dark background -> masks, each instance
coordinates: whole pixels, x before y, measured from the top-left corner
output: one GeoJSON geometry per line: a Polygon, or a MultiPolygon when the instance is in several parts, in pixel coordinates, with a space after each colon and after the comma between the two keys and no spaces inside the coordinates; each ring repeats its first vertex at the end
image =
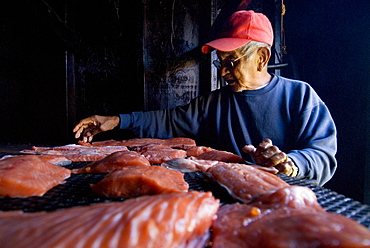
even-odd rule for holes
{"type": "MultiPolygon", "coordinates": [[[[332,180],[324,186],[360,200],[364,199],[362,195],[370,191],[369,184],[365,185],[370,181],[370,176],[368,172],[370,164],[369,129],[369,106],[370,88],[369,84],[370,60],[369,54],[370,50],[370,36],[369,1],[321,1],[316,0],[312,1],[286,1],[287,9],[286,20],[286,40],[288,55],[291,59],[290,68],[281,74],[291,77],[296,77],[311,84],[329,108],[336,123],[338,132],[338,151],[337,155],[338,169],[332,180]]],[[[370,203],[369,194],[365,200],[370,203]]]]}
{"type": "MultiPolygon", "coordinates": [[[[140,75],[142,69],[137,66],[137,58],[140,53],[141,10],[135,1],[74,1],[74,10],[79,14],[73,16],[74,29],[78,31],[71,36],[65,33],[56,32],[42,17],[34,1],[16,0],[5,0],[0,2],[0,142],[4,144],[17,143],[61,145],[75,141],[71,130],[75,119],[68,118],[68,97],[70,89],[66,80],[66,50],[73,51],[76,65],[76,110],[76,120],[95,114],[114,114],[134,111],[143,109],[143,88],[140,75]]],[[[325,186],[354,199],[370,204],[369,187],[370,176],[369,133],[369,102],[370,40],[369,1],[322,0],[302,1],[285,1],[286,11],[284,18],[287,52],[285,59],[290,65],[280,72],[284,76],[304,80],[314,88],[330,109],[338,129],[338,169],[334,177],[325,186]]],[[[63,1],[48,1],[56,11],[58,16],[63,17],[63,1]]],[[[100,139],[129,137],[130,134],[120,134],[109,133],[101,136],[100,139]]]]}

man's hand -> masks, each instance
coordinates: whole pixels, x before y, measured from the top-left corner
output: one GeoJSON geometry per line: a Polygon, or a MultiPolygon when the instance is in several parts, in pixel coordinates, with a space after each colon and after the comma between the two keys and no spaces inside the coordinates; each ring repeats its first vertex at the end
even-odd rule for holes
{"type": "Polygon", "coordinates": [[[93,136],[97,134],[98,133],[111,130],[118,126],[120,121],[119,116],[103,116],[96,115],[92,116],[82,120],[74,127],[73,132],[75,132],[75,138],[79,138],[82,135],[83,142],[91,142],[93,138],[93,136]]]}
{"type": "Polygon", "coordinates": [[[267,167],[275,167],[281,173],[291,176],[295,177],[298,173],[298,169],[286,154],[279,149],[278,147],[273,145],[271,139],[265,139],[256,148],[252,145],[247,145],[242,148],[243,151],[251,155],[255,159],[256,164],[267,167]]]}

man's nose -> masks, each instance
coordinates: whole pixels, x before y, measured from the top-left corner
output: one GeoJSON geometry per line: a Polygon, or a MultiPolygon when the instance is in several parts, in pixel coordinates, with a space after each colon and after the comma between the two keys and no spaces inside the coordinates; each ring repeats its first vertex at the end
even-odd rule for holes
{"type": "Polygon", "coordinates": [[[222,77],[228,74],[229,72],[230,74],[230,70],[226,67],[221,65],[220,72],[220,74],[222,77]]]}

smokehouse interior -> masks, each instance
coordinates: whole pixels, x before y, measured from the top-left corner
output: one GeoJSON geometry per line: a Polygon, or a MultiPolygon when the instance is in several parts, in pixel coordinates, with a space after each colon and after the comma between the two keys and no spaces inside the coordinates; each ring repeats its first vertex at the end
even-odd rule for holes
{"type": "MultiPolygon", "coordinates": [[[[73,129],[80,120],[94,115],[109,116],[157,110],[167,110],[187,104],[194,98],[228,85],[221,72],[238,65],[239,61],[222,61],[220,71],[213,64],[213,60],[224,58],[221,52],[202,53],[202,46],[209,41],[214,40],[226,21],[234,12],[242,10],[262,13],[271,21],[274,37],[267,69],[271,75],[307,82],[328,108],[336,127],[337,149],[335,156],[337,167],[331,179],[321,186],[310,180],[291,178],[285,175],[278,177],[289,184],[311,185],[321,206],[329,212],[336,212],[358,222],[363,226],[370,228],[370,98],[370,45],[369,19],[370,1],[318,0],[309,1],[275,0],[144,0],[140,1],[106,0],[35,0],[5,0],[0,2],[0,158],[0,162],[18,155],[43,154],[42,149],[85,145],[86,150],[94,142],[135,140],[140,138],[155,138],[167,145],[171,144],[162,137],[140,137],[132,130],[118,128],[97,134],[92,141],[82,142],[82,137],[76,138],[73,129]],[[338,202],[335,207],[329,206],[331,198],[343,202],[343,212],[338,202]],[[361,212],[351,213],[355,208],[361,208],[361,212]]],[[[99,197],[92,196],[104,176],[95,176],[85,185],[94,184],[87,194],[92,194],[81,200],[72,197],[63,203],[66,207],[40,207],[38,199],[49,198],[47,191],[44,196],[16,197],[0,195],[0,212],[9,210],[52,211],[60,208],[69,211],[71,206],[82,205],[86,207],[94,205],[100,212],[110,211],[97,208],[106,199],[100,193],[99,197]]],[[[194,182],[205,192],[213,190],[205,182],[228,180],[212,163],[197,165],[207,166],[207,173],[196,172],[202,182],[195,181],[190,172],[185,173],[185,178],[191,189],[194,182]]],[[[249,202],[257,197],[250,193],[251,198],[246,199],[220,186],[213,194],[223,207],[230,202],[249,202]]],[[[81,182],[73,177],[95,169],[85,161],[82,167],[57,166],[71,169],[71,177],[56,187],[62,187],[69,192],[68,183],[81,182]]],[[[194,217],[205,218],[204,223],[213,219],[213,245],[209,240],[207,247],[224,247],[219,240],[226,237],[216,237],[222,228],[222,218],[194,217]]],[[[139,151],[145,155],[149,147],[128,146],[127,152],[139,151]]],[[[211,196],[194,194],[198,201],[210,201],[211,196]]],[[[113,199],[109,204],[119,202],[122,197],[113,199]]],[[[229,209],[223,208],[220,212],[226,216],[229,209]]],[[[185,153],[184,149],[190,146],[184,143],[180,150],[185,153]]],[[[209,210],[209,214],[217,211],[214,201],[213,210],[209,210]]],[[[258,204],[252,201],[252,213],[258,204]]],[[[178,166],[173,163],[166,163],[167,167],[178,166]]],[[[185,242],[195,242],[193,236],[185,242]]],[[[168,128],[164,122],[159,128],[168,128]]],[[[198,213],[202,211],[201,207],[193,211],[198,213]]],[[[196,238],[207,240],[204,236],[196,238]]],[[[172,201],[178,200],[163,198],[172,201]]]]}

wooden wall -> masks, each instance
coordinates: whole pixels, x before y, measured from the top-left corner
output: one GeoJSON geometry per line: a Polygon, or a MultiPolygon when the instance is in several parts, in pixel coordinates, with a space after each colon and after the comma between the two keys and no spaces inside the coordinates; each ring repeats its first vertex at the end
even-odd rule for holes
{"type": "Polygon", "coordinates": [[[211,64],[206,65],[201,63],[202,57],[199,47],[211,25],[211,3],[217,1],[194,1],[182,0],[170,1],[146,0],[143,6],[143,58],[145,109],[149,110],[162,109],[166,109],[186,103],[199,94],[200,83],[211,82],[209,70],[211,64]],[[207,76],[200,80],[202,74],[207,76]]]}
{"type": "MultiPolygon", "coordinates": [[[[1,85],[3,94],[1,100],[3,114],[0,120],[3,124],[2,132],[3,142],[75,142],[71,129],[81,119],[94,114],[109,115],[143,110],[164,109],[187,103],[196,96],[219,87],[220,83],[216,70],[211,64],[216,55],[203,55],[200,50],[201,45],[215,36],[224,20],[236,10],[241,0],[218,0],[200,1],[170,0],[120,1],[83,0],[47,1],[6,0],[1,3],[2,19],[1,48],[2,71],[1,85]]],[[[258,11],[265,10],[273,20],[274,0],[254,0],[250,5],[258,11]]],[[[132,134],[123,132],[123,136],[132,134]]],[[[101,139],[107,138],[102,134],[101,139]]]]}

